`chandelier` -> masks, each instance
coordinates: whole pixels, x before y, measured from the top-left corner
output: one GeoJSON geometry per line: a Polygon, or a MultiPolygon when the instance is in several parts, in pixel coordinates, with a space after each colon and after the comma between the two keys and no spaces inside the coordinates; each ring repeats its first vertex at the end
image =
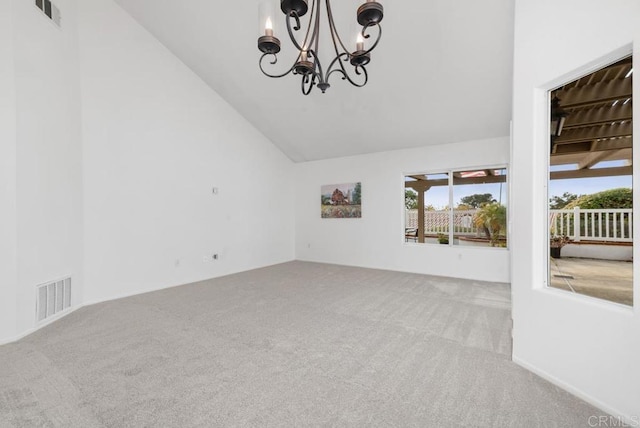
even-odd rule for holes
{"type": "Polygon", "coordinates": [[[272,66],[277,63],[281,45],[280,41],[274,34],[272,18],[267,0],[263,0],[261,7],[261,26],[264,25],[264,35],[258,38],[258,48],[262,53],[259,62],[260,69],[267,77],[278,78],[291,74],[301,76],[301,87],[303,95],[308,95],[315,85],[324,93],[330,86],[328,81],[332,74],[336,73],[356,87],[364,87],[368,80],[366,66],[371,60],[371,53],[379,43],[382,31],[380,24],[383,17],[383,6],[374,0],[368,0],[357,9],[357,22],[362,28],[358,33],[354,51],[346,47],[337,31],[333,16],[330,0],[311,0],[310,11],[308,0],[280,0],[280,7],[285,16],[286,27],[291,41],[297,52],[297,56],[291,68],[278,74],[272,74],[266,71],[264,62],[267,57],[267,63],[272,66]],[[333,45],[333,57],[327,68],[323,68],[319,55],[321,3],[325,3],[329,34],[333,45]],[[367,49],[365,46],[365,40],[372,38],[368,31],[370,27],[377,27],[377,36],[367,49]],[[302,32],[301,18],[309,12],[307,27],[302,32]]]}

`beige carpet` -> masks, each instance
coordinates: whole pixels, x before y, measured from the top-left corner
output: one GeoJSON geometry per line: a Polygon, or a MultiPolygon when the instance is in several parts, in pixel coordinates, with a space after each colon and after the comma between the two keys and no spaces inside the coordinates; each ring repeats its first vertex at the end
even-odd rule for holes
{"type": "Polygon", "coordinates": [[[522,427],[586,427],[590,416],[601,412],[510,362],[510,291],[508,285],[300,262],[293,262],[83,308],[17,343],[0,347],[0,427],[202,427],[225,426],[374,426],[427,427],[469,426],[522,427]]]}

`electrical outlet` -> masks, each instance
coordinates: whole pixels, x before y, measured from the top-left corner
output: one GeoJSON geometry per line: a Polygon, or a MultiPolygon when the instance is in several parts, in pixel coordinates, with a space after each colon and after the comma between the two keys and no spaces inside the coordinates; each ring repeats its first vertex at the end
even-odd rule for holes
{"type": "Polygon", "coordinates": [[[217,253],[215,253],[211,255],[207,255],[203,256],[203,262],[211,262],[219,260],[219,254],[217,253]]]}

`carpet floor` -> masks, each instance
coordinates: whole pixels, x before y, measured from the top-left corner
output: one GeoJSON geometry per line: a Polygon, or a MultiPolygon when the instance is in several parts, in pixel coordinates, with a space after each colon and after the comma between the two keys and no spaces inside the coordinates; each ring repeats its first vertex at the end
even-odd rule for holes
{"type": "Polygon", "coordinates": [[[204,427],[227,426],[451,427],[462,426],[499,427],[588,427],[589,417],[603,415],[599,410],[510,362],[510,290],[508,285],[350,267],[301,262],[292,262],[82,308],[20,341],[0,347],[0,427],[204,427]]]}

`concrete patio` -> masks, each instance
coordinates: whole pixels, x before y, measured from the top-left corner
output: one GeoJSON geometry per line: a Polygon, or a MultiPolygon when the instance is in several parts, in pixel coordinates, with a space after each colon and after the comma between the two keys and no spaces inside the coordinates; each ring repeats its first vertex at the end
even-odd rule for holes
{"type": "Polygon", "coordinates": [[[550,258],[550,286],[556,288],[594,297],[630,306],[633,306],[633,263],[631,262],[595,259],[563,257],[558,259],[550,258]]]}

